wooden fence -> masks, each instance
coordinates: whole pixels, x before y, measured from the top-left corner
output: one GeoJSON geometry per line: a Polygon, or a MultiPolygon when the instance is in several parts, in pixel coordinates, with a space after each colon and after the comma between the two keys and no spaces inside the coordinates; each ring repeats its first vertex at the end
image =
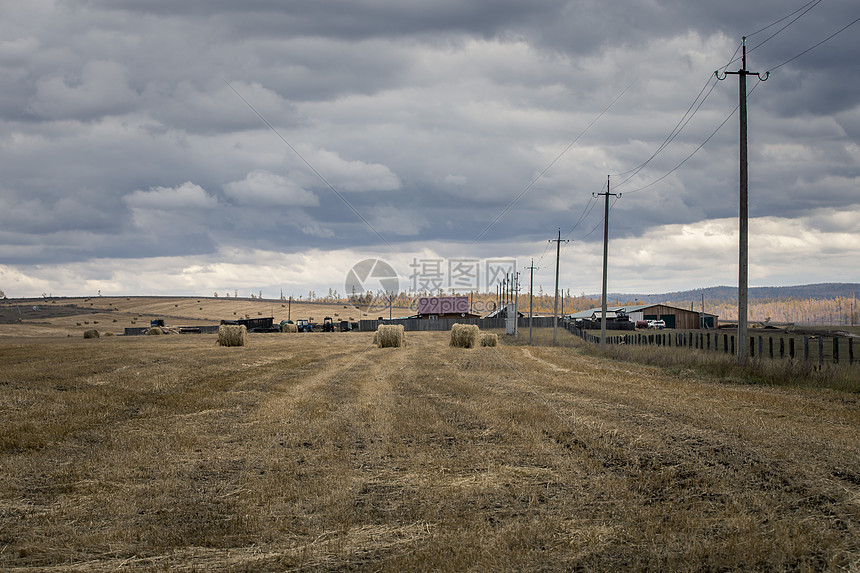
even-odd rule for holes
{"type": "MultiPolygon", "coordinates": [[[[359,320],[359,331],[375,331],[379,325],[388,324],[402,324],[405,331],[450,331],[454,323],[478,325],[481,330],[500,329],[506,329],[506,318],[484,318],[426,319],[411,319],[373,320],[359,320]]],[[[532,324],[533,328],[552,327],[553,323],[553,317],[532,317],[532,324]]],[[[517,326],[520,330],[529,328],[529,317],[519,317],[517,326]]]]}
{"type": "MultiPolygon", "coordinates": [[[[771,335],[758,334],[748,337],[748,354],[751,358],[790,359],[800,359],[819,363],[817,364],[846,362],[850,364],[860,363],[856,358],[855,352],[860,343],[855,343],[854,337],[794,335],[787,334],[771,335]]],[[[607,344],[645,345],[688,348],[736,355],[738,342],[735,334],[722,333],[718,331],[660,331],[654,332],[607,336],[607,344]]],[[[599,337],[569,325],[568,330],[589,342],[599,342],[599,337]]]]}

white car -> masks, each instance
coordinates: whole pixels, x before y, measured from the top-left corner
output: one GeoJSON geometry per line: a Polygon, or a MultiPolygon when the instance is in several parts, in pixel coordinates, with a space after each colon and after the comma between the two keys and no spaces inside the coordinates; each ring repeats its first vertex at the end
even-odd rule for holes
{"type": "Polygon", "coordinates": [[[648,323],[648,328],[659,329],[664,329],[666,325],[664,320],[660,319],[662,320],[649,320],[648,323]]]}

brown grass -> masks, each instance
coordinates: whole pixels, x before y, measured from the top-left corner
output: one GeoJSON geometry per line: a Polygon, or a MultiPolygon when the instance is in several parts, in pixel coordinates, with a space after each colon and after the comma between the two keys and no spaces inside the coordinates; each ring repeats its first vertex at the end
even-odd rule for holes
{"type": "Polygon", "coordinates": [[[830,391],[737,385],[688,372],[669,374],[660,369],[584,354],[574,348],[500,346],[469,354],[448,346],[448,333],[410,333],[410,345],[395,354],[369,346],[371,333],[256,335],[240,355],[216,348],[213,335],[111,338],[94,345],[80,338],[0,339],[0,571],[263,571],[716,570],[858,570],[860,553],[860,395],[830,391]]]}

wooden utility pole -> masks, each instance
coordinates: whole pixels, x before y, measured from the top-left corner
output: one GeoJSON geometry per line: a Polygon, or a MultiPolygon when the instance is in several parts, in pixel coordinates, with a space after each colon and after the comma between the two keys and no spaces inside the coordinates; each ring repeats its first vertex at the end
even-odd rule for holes
{"type": "Polygon", "coordinates": [[[514,306],[514,314],[515,318],[514,327],[514,332],[515,336],[518,336],[518,320],[519,316],[518,303],[518,295],[520,288],[520,284],[519,280],[520,274],[518,270],[515,274],[514,306]]]}
{"type": "Polygon", "coordinates": [[[557,258],[556,265],[555,288],[554,311],[553,334],[553,344],[556,345],[557,343],[558,309],[558,294],[559,273],[560,251],[560,246],[562,242],[570,242],[567,240],[562,241],[560,234],[560,227],[558,233],[558,238],[554,240],[550,240],[549,242],[557,242],[557,258]]]}
{"type": "Polygon", "coordinates": [[[748,176],[747,121],[747,100],[746,77],[750,75],[754,75],[764,81],[768,79],[769,71],[763,77],[757,72],[749,72],[746,67],[746,54],[745,37],[742,38],[742,68],[736,72],[724,72],[722,78],[717,70],[715,74],[718,80],[724,80],[729,75],[739,75],[739,110],[740,114],[739,173],[739,269],[738,292],[738,335],[739,343],[737,349],[738,363],[744,363],[748,352],[748,214],[748,176]]]}
{"type": "Polygon", "coordinates": [[[600,346],[601,351],[605,351],[606,347],[607,297],[608,261],[609,213],[609,196],[612,195],[620,198],[622,194],[616,194],[610,193],[610,179],[607,175],[607,192],[593,195],[594,197],[601,196],[605,196],[604,233],[603,260],[602,299],[601,333],[600,346]]]}
{"type": "Polygon", "coordinates": [[[532,257],[531,262],[531,266],[527,268],[530,270],[530,279],[529,302],[529,345],[532,345],[532,327],[533,305],[533,278],[534,270],[537,270],[539,268],[534,266],[534,261],[532,257]]]}

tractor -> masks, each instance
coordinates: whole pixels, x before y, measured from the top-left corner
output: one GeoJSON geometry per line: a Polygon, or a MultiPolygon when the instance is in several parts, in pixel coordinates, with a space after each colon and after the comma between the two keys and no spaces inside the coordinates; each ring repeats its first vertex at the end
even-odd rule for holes
{"type": "Polygon", "coordinates": [[[308,320],[302,319],[298,319],[295,323],[299,332],[313,332],[313,325],[308,320]]]}
{"type": "Polygon", "coordinates": [[[332,317],[325,317],[322,327],[322,332],[335,332],[335,327],[332,317]]]}

